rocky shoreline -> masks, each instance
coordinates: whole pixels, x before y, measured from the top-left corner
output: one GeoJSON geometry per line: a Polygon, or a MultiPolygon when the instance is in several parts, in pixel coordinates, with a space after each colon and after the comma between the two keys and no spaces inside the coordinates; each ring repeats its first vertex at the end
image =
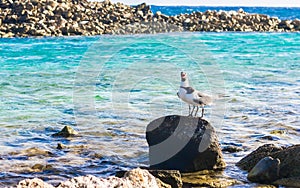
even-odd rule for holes
{"type": "Polygon", "coordinates": [[[270,17],[267,15],[246,13],[241,9],[238,11],[218,11],[194,12],[190,14],[182,14],[174,16],[169,16],[165,15],[160,12],[153,13],[148,5],[142,4],[135,6],[131,6],[118,3],[114,4],[108,0],[101,2],[92,2],[85,0],[21,0],[14,1],[9,0],[4,0],[0,2],[0,37],[5,38],[11,37],[52,36],[73,36],[80,35],[87,36],[107,34],[127,34],[150,33],[180,32],[185,31],[225,32],[227,31],[250,32],[296,32],[300,31],[300,20],[281,20],[275,17],[270,17]]]}
{"type": "MultiPolygon", "coordinates": [[[[90,175],[76,177],[61,182],[55,186],[49,184],[38,178],[29,179],[25,179],[19,182],[17,188],[49,187],[47,188],[95,187],[104,188],[108,187],[133,188],[137,187],[154,188],[164,188],[215,187],[226,187],[234,185],[242,185],[246,183],[254,182],[262,184],[266,184],[270,187],[280,186],[295,187],[300,187],[300,162],[299,158],[300,152],[300,145],[295,145],[288,147],[277,146],[273,144],[265,144],[246,156],[235,164],[239,168],[248,172],[247,178],[250,182],[242,182],[239,178],[231,177],[223,171],[226,167],[222,155],[216,134],[213,127],[205,120],[198,118],[173,115],[159,118],[149,123],[147,127],[146,137],[149,147],[150,167],[137,168],[126,171],[118,171],[115,175],[104,178],[100,178],[90,175]],[[156,153],[152,148],[162,144],[173,136],[172,143],[178,143],[187,139],[190,139],[184,147],[175,155],[161,163],[157,163],[151,165],[151,157],[153,162],[153,158],[160,158],[173,152],[171,150],[165,151],[160,150],[160,154],[156,153]],[[194,150],[196,148],[203,148],[202,152],[194,150]],[[185,167],[181,166],[182,162],[185,167]]],[[[80,134],[71,127],[66,125],[60,132],[51,135],[55,137],[75,137],[80,134]]],[[[65,148],[58,145],[57,149],[61,149],[65,148]]],[[[232,152],[238,152],[238,150],[229,150],[232,152]]]]}

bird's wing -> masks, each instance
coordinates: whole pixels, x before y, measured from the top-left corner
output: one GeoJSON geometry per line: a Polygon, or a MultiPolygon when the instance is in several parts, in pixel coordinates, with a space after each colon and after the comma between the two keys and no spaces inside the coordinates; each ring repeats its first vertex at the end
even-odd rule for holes
{"type": "Polygon", "coordinates": [[[212,104],[212,97],[210,97],[210,96],[199,91],[195,91],[197,92],[197,95],[200,99],[201,97],[201,101],[206,105],[208,105],[212,104]]]}

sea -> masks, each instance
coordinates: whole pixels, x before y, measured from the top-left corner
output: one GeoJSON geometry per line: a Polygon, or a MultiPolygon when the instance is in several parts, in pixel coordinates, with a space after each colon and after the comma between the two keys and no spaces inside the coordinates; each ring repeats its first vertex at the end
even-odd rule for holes
{"type": "MultiPolygon", "coordinates": [[[[188,115],[188,106],[177,98],[176,94],[179,88],[181,71],[187,72],[191,85],[197,89],[212,96],[214,100],[213,104],[205,107],[204,118],[214,126],[222,148],[232,145],[243,150],[235,153],[223,153],[227,167],[224,171],[224,176],[237,179],[244,183],[231,187],[252,187],[257,185],[246,180],[247,173],[234,166],[242,157],[264,144],[273,144],[281,146],[288,146],[300,143],[300,33],[266,33],[252,32],[248,33],[232,32],[216,33],[212,32],[174,33],[143,35],[77,37],[20,38],[0,39],[0,187],[14,186],[22,179],[38,177],[54,185],[69,178],[90,174],[100,177],[112,176],[117,171],[149,166],[148,155],[148,147],[145,136],[147,124],[157,118],[167,115],[188,115]],[[52,136],[65,126],[70,126],[80,134],[66,138],[52,136]],[[63,149],[59,149],[57,145],[63,145],[63,149]]],[[[265,14],[283,19],[291,19],[300,18],[300,8],[282,8],[242,7],[247,12],[265,14]]],[[[152,6],[153,13],[158,10],[167,15],[209,10],[239,10],[241,7],[164,7],[152,6]]]]}

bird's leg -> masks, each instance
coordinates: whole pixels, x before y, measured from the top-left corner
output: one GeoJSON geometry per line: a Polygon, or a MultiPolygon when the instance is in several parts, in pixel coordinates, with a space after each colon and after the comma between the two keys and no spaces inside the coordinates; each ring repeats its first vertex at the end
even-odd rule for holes
{"type": "Polygon", "coordinates": [[[199,109],[198,105],[196,108],[195,117],[196,117],[199,109]]]}
{"type": "Polygon", "coordinates": [[[202,114],[200,118],[202,118],[204,114],[204,106],[202,104],[202,114]]]}
{"type": "Polygon", "coordinates": [[[190,114],[191,110],[190,104],[188,105],[189,107],[189,115],[187,116],[191,116],[191,112],[190,114]]]}
{"type": "Polygon", "coordinates": [[[195,107],[194,105],[190,114],[190,116],[193,116],[193,112],[194,112],[195,107]]]}

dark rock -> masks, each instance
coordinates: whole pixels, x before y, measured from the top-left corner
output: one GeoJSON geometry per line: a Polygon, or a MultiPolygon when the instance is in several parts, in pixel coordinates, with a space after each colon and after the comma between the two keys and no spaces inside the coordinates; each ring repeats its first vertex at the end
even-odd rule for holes
{"type": "Polygon", "coordinates": [[[146,138],[149,145],[149,151],[150,169],[164,169],[179,170],[183,172],[190,172],[208,169],[221,169],[225,168],[225,162],[223,161],[222,154],[214,128],[205,120],[199,118],[173,115],[171,116],[161,117],[151,122],[147,127],[146,138]]]}
{"type": "Polygon", "coordinates": [[[280,169],[279,176],[282,178],[296,177],[300,177],[300,145],[296,145],[285,148],[281,151],[275,152],[273,154],[272,152],[270,156],[274,158],[278,158],[281,162],[280,165],[280,169]]]}
{"type": "MultiPolygon", "coordinates": [[[[249,171],[262,159],[269,156],[273,158],[278,159],[280,160],[279,171],[279,175],[278,179],[280,179],[295,178],[300,177],[300,145],[296,145],[285,148],[281,147],[276,147],[275,145],[271,144],[267,144],[260,147],[256,150],[245,157],[240,161],[236,165],[243,169],[249,171]]],[[[280,180],[276,180],[277,184],[279,184],[280,180]]]]}
{"type": "Polygon", "coordinates": [[[240,168],[249,172],[259,161],[265,157],[271,156],[271,153],[279,151],[282,151],[283,149],[282,147],[278,147],[273,144],[266,144],[262,146],[239,161],[236,165],[240,168]]]}
{"type": "Polygon", "coordinates": [[[57,145],[57,149],[59,149],[59,150],[67,148],[66,146],[61,143],[58,143],[57,145]]]}
{"type": "Polygon", "coordinates": [[[150,173],[155,177],[159,179],[163,182],[169,185],[171,185],[172,188],[181,188],[183,185],[180,172],[177,170],[149,170],[150,173]]]}
{"type": "Polygon", "coordinates": [[[262,159],[252,168],[247,177],[250,181],[254,182],[265,183],[271,183],[279,178],[279,168],[280,160],[278,159],[274,159],[271,157],[266,157],[262,159]]]}
{"type": "Polygon", "coordinates": [[[78,131],[77,133],[73,128],[69,126],[65,126],[61,131],[52,135],[53,136],[64,137],[68,137],[78,135],[78,131]]]}
{"type": "Polygon", "coordinates": [[[300,187],[300,175],[299,177],[285,178],[280,179],[275,181],[275,182],[272,183],[279,186],[292,187],[300,187]]]}

